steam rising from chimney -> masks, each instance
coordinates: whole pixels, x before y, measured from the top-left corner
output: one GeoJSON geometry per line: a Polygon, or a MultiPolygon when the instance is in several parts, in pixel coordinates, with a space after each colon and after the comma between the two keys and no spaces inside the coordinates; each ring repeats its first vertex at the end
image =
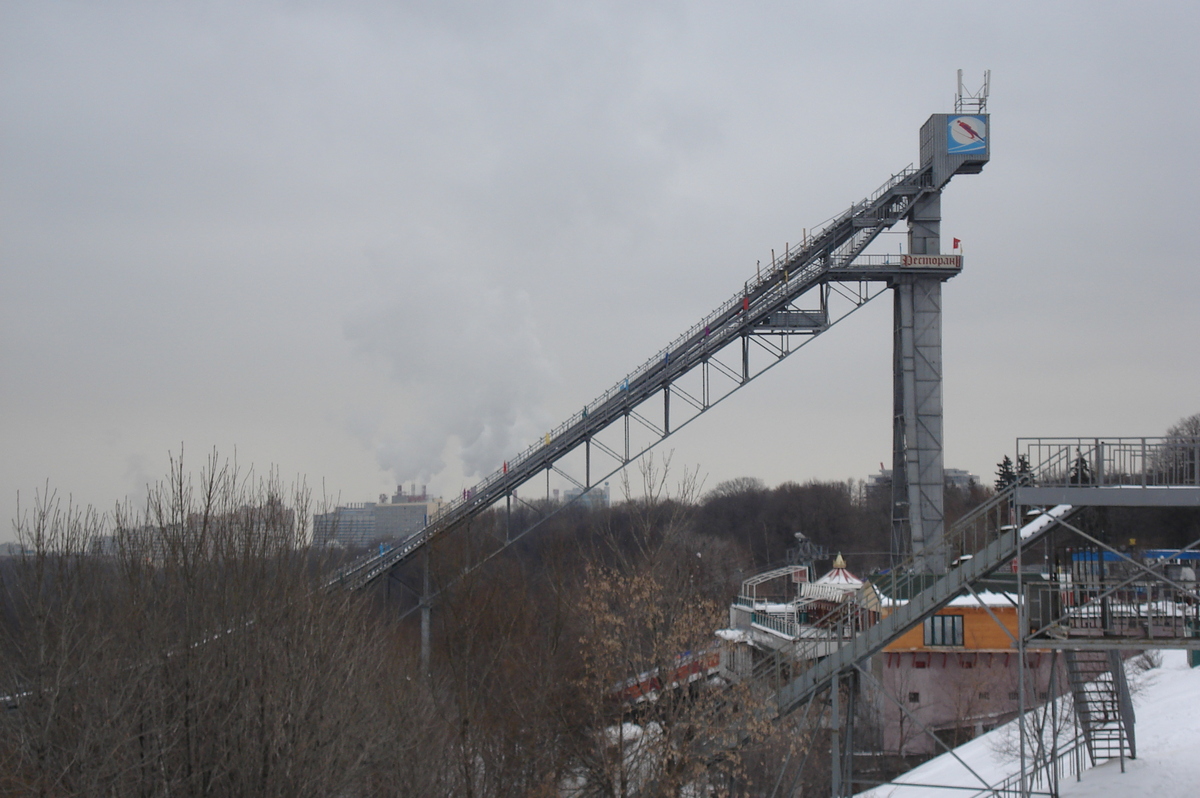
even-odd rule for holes
{"type": "Polygon", "coordinates": [[[371,362],[385,364],[394,392],[348,419],[348,426],[375,454],[380,466],[401,482],[427,482],[452,466],[467,478],[484,476],[536,438],[548,425],[541,401],[552,381],[552,372],[533,322],[526,292],[449,276],[448,270],[431,270],[420,276],[407,275],[402,288],[373,309],[346,322],[344,330],[356,349],[371,362]]]}

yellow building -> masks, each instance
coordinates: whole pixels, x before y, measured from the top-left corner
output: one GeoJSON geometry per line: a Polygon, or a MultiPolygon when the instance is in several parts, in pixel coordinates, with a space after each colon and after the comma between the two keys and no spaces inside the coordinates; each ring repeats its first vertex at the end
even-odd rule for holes
{"type": "MultiPolygon", "coordinates": [[[[978,589],[979,598],[969,595],[962,596],[888,645],[873,663],[873,670],[885,693],[871,696],[883,750],[906,754],[934,753],[939,747],[920,727],[928,728],[948,745],[958,745],[1014,717],[1018,710],[1020,672],[1015,640],[1019,632],[1014,579],[993,579],[989,589],[978,589]]],[[[1026,696],[1043,701],[1050,693],[1050,653],[1033,651],[1026,654],[1026,696]]],[[[884,597],[884,614],[899,602],[884,597]]],[[[1061,678],[1055,694],[1062,695],[1066,684],[1061,678]]]]}

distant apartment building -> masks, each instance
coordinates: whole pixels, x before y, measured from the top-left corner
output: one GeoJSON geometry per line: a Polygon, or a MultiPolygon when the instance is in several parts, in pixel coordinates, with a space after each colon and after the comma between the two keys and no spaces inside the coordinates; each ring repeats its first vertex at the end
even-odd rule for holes
{"type": "Polygon", "coordinates": [[[585,492],[583,488],[575,487],[566,489],[563,495],[564,501],[568,503],[578,501],[581,506],[591,510],[605,509],[610,506],[610,494],[609,483],[605,482],[602,486],[596,486],[585,492]]]}
{"type": "Polygon", "coordinates": [[[352,503],[336,507],[332,512],[313,515],[313,546],[339,546],[347,548],[363,548],[384,540],[392,541],[406,538],[421,530],[443,505],[441,498],[430,498],[424,488],[417,494],[415,484],[407,495],[401,485],[392,497],[381,494],[378,502],[352,503]]]}

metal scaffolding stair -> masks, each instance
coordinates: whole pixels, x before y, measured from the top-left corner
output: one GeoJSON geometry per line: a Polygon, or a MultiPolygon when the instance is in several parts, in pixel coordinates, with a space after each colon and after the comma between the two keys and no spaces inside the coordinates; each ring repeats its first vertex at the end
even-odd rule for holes
{"type": "Polygon", "coordinates": [[[580,481],[565,475],[586,491],[670,435],[683,424],[671,425],[670,397],[682,402],[691,420],[766,370],[751,371],[748,344],[754,340],[780,361],[793,351],[771,342],[773,335],[815,336],[831,325],[823,292],[819,311],[798,310],[792,303],[812,289],[835,283],[886,281],[898,273],[922,273],[922,267],[903,266],[901,255],[861,255],[879,234],[902,219],[921,196],[934,192],[930,167],[909,167],[890,177],[879,189],[808,235],[799,247],[790,247],[732,297],[556,429],[448,505],[420,532],[391,548],[364,557],[339,571],[327,584],[355,589],[364,587],[410,557],[439,535],[497,504],[533,478],[556,468],[556,463],[580,447],[587,446],[587,473],[580,481]],[[698,367],[711,368],[734,384],[714,401],[707,390],[699,397],[680,389],[675,382],[698,367]],[[630,450],[628,425],[631,418],[652,432],[654,441],[638,451],[630,450]],[[623,422],[626,426],[624,452],[600,442],[596,434],[623,422]],[[639,407],[660,396],[663,403],[660,425],[638,412],[639,407]],[[741,368],[718,361],[718,353],[741,344],[741,368]],[[604,477],[592,479],[591,449],[608,458],[604,477]]]}
{"type": "MultiPolygon", "coordinates": [[[[835,674],[852,669],[854,665],[877,653],[908,630],[945,606],[953,599],[1000,566],[1010,563],[1020,547],[1033,544],[1054,526],[1053,521],[1066,520],[1077,508],[1061,504],[1023,527],[1002,529],[993,540],[960,565],[941,575],[898,574],[895,578],[897,590],[893,595],[903,592],[906,580],[917,585],[916,579],[934,580],[875,625],[855,636],[834,652],[805,670],[778,691],[776,705],[780,715],[786,714],[798,708],[815,693],[829,685],[835,674]]],[[[947,538],[951,542],[958,541],[987,505],[956,524],[947,538]]],[[[989,504],[1005,501],[1011,496],[1012,489],[995,497],[989,504]]],[[[805,659],[804,651],[798,648],[797,659],[805,659]]]]}
{"type": "Polygon", "coordinates": [[[1076,715],[1093,764],[1109,759],[1137,758],[1134,731],[1134,713],[1120,654],[1117,650],[1081,651],[1065,650],[1066,667],[1076,715]]]}

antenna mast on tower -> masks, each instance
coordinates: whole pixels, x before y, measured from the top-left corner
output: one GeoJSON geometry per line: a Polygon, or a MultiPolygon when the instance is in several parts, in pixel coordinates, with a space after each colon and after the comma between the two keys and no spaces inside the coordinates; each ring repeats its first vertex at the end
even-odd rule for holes
{"type": "Polygon", "coordinates": [[[955,113],[986,113],[990,84],[990,69],[984,71],[983,85],[976,93],[964,92],[963,81],[963,69],[957,69],[957,91],[955,99],[955,113]]]}

